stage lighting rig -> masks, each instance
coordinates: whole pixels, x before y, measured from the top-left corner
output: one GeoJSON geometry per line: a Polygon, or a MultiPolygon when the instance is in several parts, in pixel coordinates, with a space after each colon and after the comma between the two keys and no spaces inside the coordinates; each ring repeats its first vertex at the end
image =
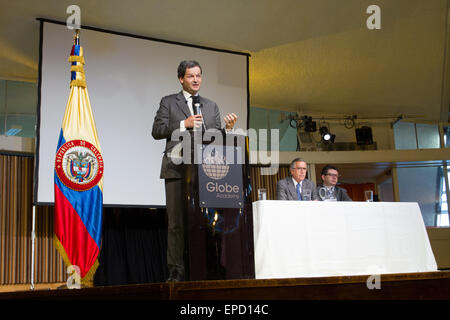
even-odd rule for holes
{"type": "Polygon", "coordinates": [[[324,126],[322,126],[321,128],[320,126],[319,133],[321,134],[323,143],[326,144],[334,143],[336,136],[330,132],[328,127],[324,126]]]}

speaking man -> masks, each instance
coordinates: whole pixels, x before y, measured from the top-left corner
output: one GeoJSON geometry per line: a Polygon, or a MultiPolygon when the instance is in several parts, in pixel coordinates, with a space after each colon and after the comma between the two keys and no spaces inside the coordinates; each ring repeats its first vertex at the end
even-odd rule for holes
{"type": "MultiPolygon", "coordinates": [[[[184,181],[184,170],[182,165],[177,165],[170,159],[174,156],[172,150],[180,142],[171,140],[172,133],[177,130],[183,131],[195,128],[202,129],[221,129],[221,119],[219,109],[216,103],[198,94],[202,83],[202,69],[199,63],[195,61],[181,61],[178,67],[178,79],[183,89],[178,93],[163,97],[153,123],[152,133],[153,139],[166,139],[166,144],[162,162],[160,178],[165,180],[166,208],[168,220],[168,237],[167,260],[169,275],[168,281],[183,281],[185,276],[184,253],[185,248],[184,227],[185,209],[183,200],[185,192],[184,181]]],[[[227,115],[223,118],[225,122],[225,130],[230,131],[233,127],[237,120],[237,116],[233,113],[227,115]]]]}

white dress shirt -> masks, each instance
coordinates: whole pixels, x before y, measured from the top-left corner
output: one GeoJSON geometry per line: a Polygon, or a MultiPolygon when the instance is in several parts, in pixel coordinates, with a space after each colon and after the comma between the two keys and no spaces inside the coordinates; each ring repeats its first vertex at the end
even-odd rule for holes
{"type": "MultiPolygon", "coordinates": [[[[184,89],[182,92],[187,102],[188,107],[190,111],[191,115],[194,115],[192,103],[192,95],[186,91],[184,89]]],[[[181,121],[180,122],[180,131],[182,132],[186,130],[184,122],[184,120],[183,120],[181,121]]],[[[196,96],[199,94],[197,93],[195,96],[196,96]]],[[[201,111],[200,109],[200,113],[201,115],[201,111]]]]}

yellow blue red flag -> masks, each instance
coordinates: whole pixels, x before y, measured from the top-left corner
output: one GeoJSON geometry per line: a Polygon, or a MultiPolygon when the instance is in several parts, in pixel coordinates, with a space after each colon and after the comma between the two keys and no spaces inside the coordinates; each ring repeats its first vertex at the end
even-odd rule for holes
{"type": "Polygon", "coordinates": [[[54,243],[68,266],[77,266],[79,271],[82,282],[90,280],[98,266],[98,259],[101,243],[103,192],[103,175],[104,165],[95,123],[90,103],[84,72],[84,63],[83,49],[80,45],[77,32],[69,59],[71,66],[70,94],[67,103],[60,133],[55,161],[54,188],[55,200],[54,243]]]}

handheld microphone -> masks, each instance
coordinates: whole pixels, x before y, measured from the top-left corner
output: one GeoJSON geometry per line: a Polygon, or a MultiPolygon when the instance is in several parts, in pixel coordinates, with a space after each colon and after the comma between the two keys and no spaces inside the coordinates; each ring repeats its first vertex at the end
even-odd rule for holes
{"type": "Polygon", "coordinates": [[[193,111],[194,115],[196,115],[200,114],[200,110],[201,106],[200,100],[198,96],[192,96],[192,103],[193,111]]]}
{"type": "Polygon", "coordinates": [[[200,103],[195,103],[193,106],[194,115],[199,115],[200,113],[200,107],[201,107],[200,103]]]}
{"type": "MultiPolygon", "coordinates": [[[[202,103],[201,105],[199,96],[192,96],[192,106],[194,115],[201,115],[201,111],[202,103]]],[[[207,130],[202,118],[202,128],[205,132],[207,130]]]]}

